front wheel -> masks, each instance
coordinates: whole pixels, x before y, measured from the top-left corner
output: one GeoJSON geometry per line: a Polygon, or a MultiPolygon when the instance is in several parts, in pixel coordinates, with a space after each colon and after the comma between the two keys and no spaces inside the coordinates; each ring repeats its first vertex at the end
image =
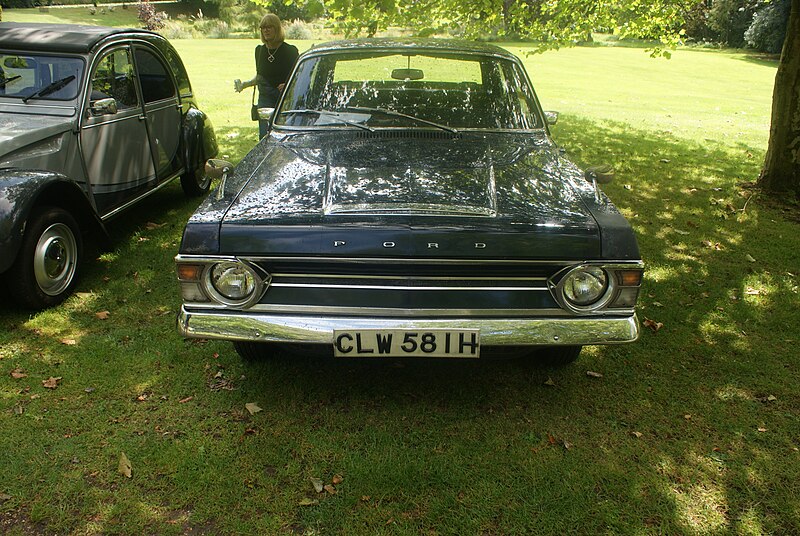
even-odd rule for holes
{"type": "Polygon", "coordinates": [[[76,283],[79,264],[82,259],[83,247],[79,226],[73,217],[63,209],[50,207],[41,207],[31,212],[20,250],[14,263],[6,274],[6,281],[11,295],[21,306],[33,309],[41,309],[53,306],[65,300],[72,292],[76,283]]]}
{"type": "Polygon", "coordinates": [[[195,197],[203,195],[209,191],[211,183],[211,177],[206,174],[202,165],[197,169],[188,171],[181,176],[181,185],[185,194],[190,197],[195,197]]]}

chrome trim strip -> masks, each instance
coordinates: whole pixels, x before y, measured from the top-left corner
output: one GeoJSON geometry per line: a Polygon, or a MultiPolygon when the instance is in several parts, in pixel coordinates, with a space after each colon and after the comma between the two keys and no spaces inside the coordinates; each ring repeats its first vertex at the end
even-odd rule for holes
{"type": "Polygon", "coordinates": [[[581,345],[626,343],[635,341],[639,334],[639,324],[635,315],[611,318],[500,318],[496,319],[474,318],[421,318],[408,319],[392,317],[381,318],[369,317],[332,317],[273,315],[262,313],[244,313],[204,311],[200,312],[189,312],[182,306],[177,322],[179,332],[183,337],[246,341],[333,344],[333,330],[388,329],[406,330],[445,329],[479,329],[481,333],[481,344],[485,346],[522,345],[581,345]]]}
{"type": "Polygon", "coordinates": [[[184,173],[183,168],[174,175],[164,180],[154,188],[145,192],[138,197],[132,200],[102,216],[100,220],[104,221],[110,218],[134,204],[158,191],[170,183],[184,173]]]}
{"type": "Polygon", "coordinates": [[[484,287],[438,286],[410,286],[398,285],[394,286],[388,285],[345,285],[323,284],[310,284],[278,283],[274,282],[269,286],[273,287],[294,288],[344,289],[373,290],[433,291],[451,290],[454,291],[550,291],[545,287],[515,287],[511,286],[507,287],[499,286],[484,287]]]}
{"type": "MultiPolygon", "coordinates": [[[[489,317],[493,318],[508,317],[545,317],[558,316],[572,317],[576,316],[561,309],[436,309],[432,308],[422,309],[400,309],[394,308],[329,306],[264,304],[260,303],[249,308],[247,312],[269,312],[283,314],[328,315],[343,315],[359,317],[363,316],[378,317],[404,317],[408,318],[431,317],[489,317]]],[[[189,303],[189,308],[207,308],[209,304],[201,303],[193,304],[189,303]]],[[[632,310],[624,311],[620,309],[620,314],[632,314],[632,310]]]]}
{"type": "MultiPolygon", "coordinates": [[[[369,263],[396,264],[418,264],[422,263],[441,264],[500,264],[557,265],[570,266],[584,264],[601,264],[610,266],[643,267],[643,262],[639,260],[628,261],[595,259],[575,259],[571,260],[557,259],[499,259],[477,258],[444,258],[424,257],[404,258],[382,257],[340,257],[334,256],[320,257],[298,256],[258,256],[244,255],[237,258],[255,263],[273,261],[293,261],[328,263],[335,262],[360,264],[369,263]]],[[[216,262],[220,259],[229,259],[231,256],[188,255],[180,254],[175,257],[175,262],[216,262]]]]}
{"type": "Polygon", "coordinates": [[[400,276],[380,275],[358,275],[336,274],[328,274],[316,273],[312,274],[292,273],[283,273],[271,272],[273,278],[278,278],[282,277],[287,278],[338,279],[364,279],[387,280],[403,280],[416,281],[420,280],[441,281],[451,281],[455,280],[464,281],[525,281],[536,282],[534,281],[546,282],[549,277],[479,277],[471,276],[457,277],[435,276],[414,276],[404,275],[400,276]]]}

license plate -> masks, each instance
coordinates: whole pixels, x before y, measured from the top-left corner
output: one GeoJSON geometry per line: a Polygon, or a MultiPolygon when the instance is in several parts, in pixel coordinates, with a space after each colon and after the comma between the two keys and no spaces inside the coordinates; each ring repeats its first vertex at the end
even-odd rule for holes
{"type": "Polygon", "coordinates": [[[403,330],[361,329],[363,330],[334,330],[334,356],[339,357],[424,357],[447,358],[479,358],[480,330],[449,330],[445,329],[403,330]]]}

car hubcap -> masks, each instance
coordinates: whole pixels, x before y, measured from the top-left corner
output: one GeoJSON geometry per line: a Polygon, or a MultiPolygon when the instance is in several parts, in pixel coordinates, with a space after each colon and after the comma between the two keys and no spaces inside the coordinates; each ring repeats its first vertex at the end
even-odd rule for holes
{"type": "Polygon", "coordinates": [[[42,292],[50,296],[55,296],[63,292],[70,284],[75,273],[77,256],[77,243],[72,231],[67,225],[56,223],[47,228],[41,236],[37,244],[34,254],[34,274],[38,285],[42,292]]]}

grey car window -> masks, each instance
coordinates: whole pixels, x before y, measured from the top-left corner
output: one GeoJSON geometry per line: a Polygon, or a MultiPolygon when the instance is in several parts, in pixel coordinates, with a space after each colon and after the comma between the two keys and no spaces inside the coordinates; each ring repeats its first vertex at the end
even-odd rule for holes
{"type": "Polygon", "coordinates": [[[176,96],[176,91],[171,77],[166,68],[158,58],[151,52],[144,49],[136,48],[135,54],[143,98],[145,103],[152,102],[176,96]]]}
{"type": "Polygon", "coordinates": [[[37,98],[51,100],[70,100],[76,98],[85,62],[80,58],[65,56],[51,56],[35,54],[29,54],[23,55],[0,52],[0,96],[5,97],[27,99],[40,92],[54,82],[69,79],[69,82],[63,84],[56,90],[43,93],[37,98]]]}
{"type": "Polygon", "coordinates": [[[92,79],[91,96],[92,101],[107,98],[115,98],[119,109],[131,108],[138,105],[138,98],[136,93],[133,63],[128,48],[120,48],[112,51],[104,56],[98,63],[92,79]]]}

